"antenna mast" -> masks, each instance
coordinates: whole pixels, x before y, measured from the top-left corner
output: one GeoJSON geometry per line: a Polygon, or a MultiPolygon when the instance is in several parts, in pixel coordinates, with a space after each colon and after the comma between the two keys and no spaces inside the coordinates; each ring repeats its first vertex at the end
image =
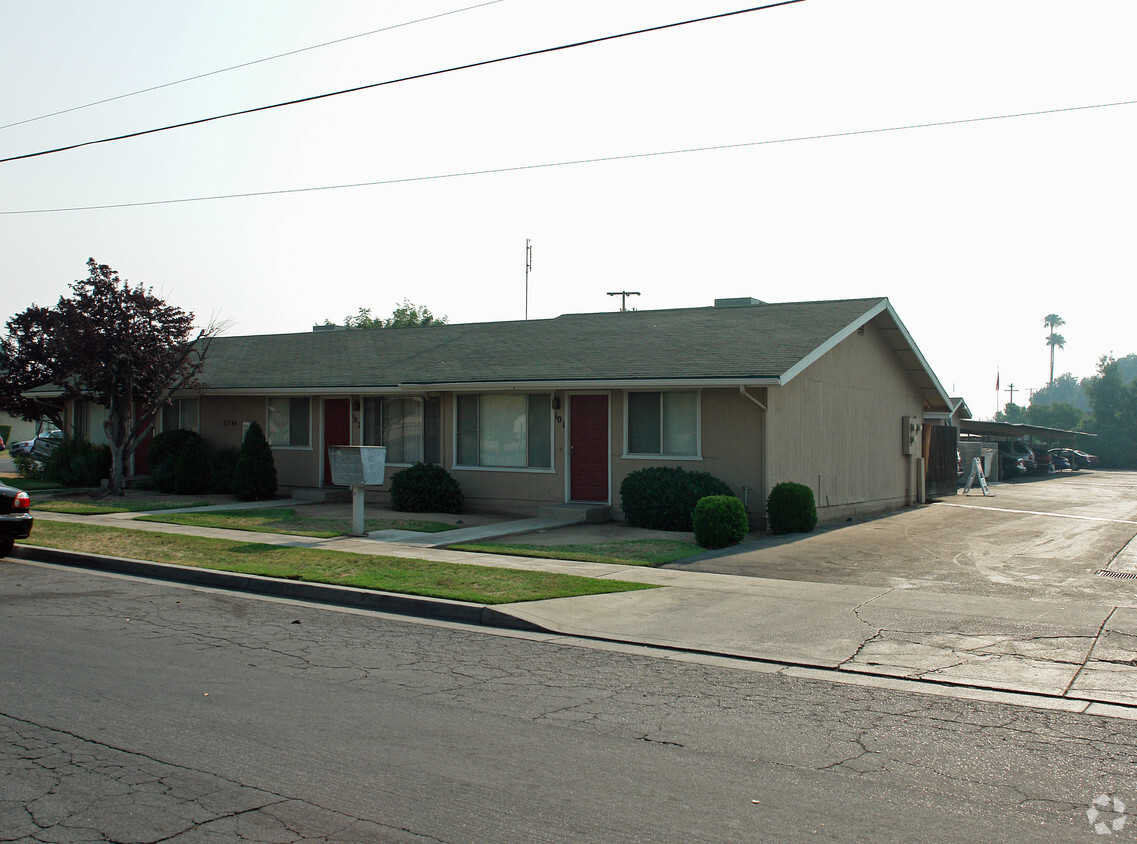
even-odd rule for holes
{"type": "Polygon", "coordinates": [[[530,239],[526,238],[525,282],[525,319],[528,320],[528,305],[529,283],[529,274],[532,268],[532,249],[530,239]]]}
{"type": "Polygon", "coordinates": [[[614,292],[608,292],[607,295],[612,296],[622,296],[620,312],[627,312],[626,301],[628,296],[633,296],[640,295],[640,292],[626,291],[618,291],[614,292]]]}

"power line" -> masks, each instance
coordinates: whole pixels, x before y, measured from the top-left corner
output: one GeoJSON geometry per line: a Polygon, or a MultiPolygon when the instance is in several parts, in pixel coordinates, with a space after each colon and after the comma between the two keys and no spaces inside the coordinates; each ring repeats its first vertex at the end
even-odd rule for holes
{"type": "Polygon", "coordinates": [[[372,35],[496,4],[505,0],[489,0],[478,4],[392,25],[385,27],[320,43],[210,71],[84,104],[29,118],[0,126],[0,130],[14,127],[151,92],[266,62],[372,35]]]}
{"type": "Polygon", "coordinates": [[[1013,119],[1042,116],[1088,110],[1137,105],[1137,100],[1123,101],[1067,107],[912,124],[716,145],[615,155],[599,157],[416,176],[352,183],[159,200],[97,205],[0,211],[0,216],[11,215],[103,210],[269,196],[389,185],[545,169],[696,153],[740,149],[761,146],[822,140],[1013,119]]]}
{"type": "Polygon", "coordinates": [[[804,0],[779,0],[770,4],[670,23],[516,54],[421,73],[292,100],[154,128],[0,159],[0,164],[68,151],[88,146],[119,141],[244,115],[316,101],[342,95],[501,63],[605,42],[749,13],[804,2],[804,0]]]}

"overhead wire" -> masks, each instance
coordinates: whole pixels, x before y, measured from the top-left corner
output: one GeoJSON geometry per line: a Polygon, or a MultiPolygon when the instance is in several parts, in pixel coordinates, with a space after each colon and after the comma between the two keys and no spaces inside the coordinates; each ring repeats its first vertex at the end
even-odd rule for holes
{"type": "Polygon", "coordinates": [[[604,36],[448,67],[354,87],[236,111],[90,141],[81,142],[51,149],[0,158],[0,164],[54,154],[95,145],[114,142],[260,112],[302,104],[391,85],[434,77],[536,56],[543,55],[650,33],[801,3],[806,0],[780,0],[776,2],[604,36]]]}
{"type": "Polygon", "coordinates": [[[347,36],[206,72],[102,99],[76,106],[6,124],[0,126],[2,130],[77,111],[217,75],[290,56],[397,29],[504,2],[504,0],[489,0],[478,4],[395,24],[361,33],[347,36]]]}
{"type": "Polygon", "coordinates": [[[386,179],[362,182],[181,198],[83,206],[0,211],[0,216],[104,210],[258,197],[381,186],[564,167],[697,153],[740,149],[762,146],[823,140],[1023,118],[1108,108],[1137,105],[1137,100],[1122,101],[955,119],[753,141],[613,155],[598,157],[386,179]]]}

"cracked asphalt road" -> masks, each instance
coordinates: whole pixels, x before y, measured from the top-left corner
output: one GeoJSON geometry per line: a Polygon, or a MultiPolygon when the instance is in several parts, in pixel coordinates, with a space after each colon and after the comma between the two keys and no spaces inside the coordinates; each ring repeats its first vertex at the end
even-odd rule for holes
{"type": "Polygon", "coordinates": [[[485,631],[6,561],[0,572],[0,842],[403,842],[831,840],[838,841],[1085,841],[1092,832],[1085,811],[1100,794],[1118,794],[1136,806],[1137,723],[789,677],[730,660],[683,658],[639,648],[588,647],[563,637],[485,631]]]}

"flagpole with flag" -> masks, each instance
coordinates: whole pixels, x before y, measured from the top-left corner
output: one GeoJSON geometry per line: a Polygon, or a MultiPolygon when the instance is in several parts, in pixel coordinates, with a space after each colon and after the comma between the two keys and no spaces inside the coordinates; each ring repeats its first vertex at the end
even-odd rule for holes
{"type": "Polygon", "coordinates": [[[995,389],[996,393],[996,415],[998,412],[999,397],[1000,387],[1000,375],[998,367],[997,369],[997,373],[995,389]]]}

